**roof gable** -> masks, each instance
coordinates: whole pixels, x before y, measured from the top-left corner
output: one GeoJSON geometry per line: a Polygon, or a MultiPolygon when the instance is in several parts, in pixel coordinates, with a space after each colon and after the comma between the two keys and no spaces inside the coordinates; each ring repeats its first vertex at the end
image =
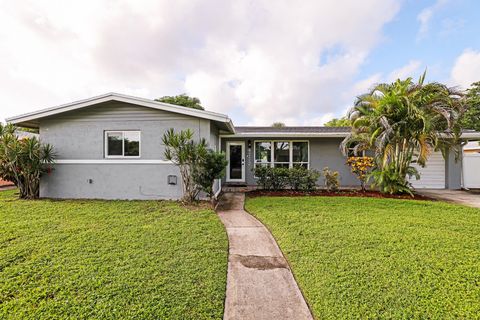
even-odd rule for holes
{"type": "Polygon", "coordinates": [[[195,117],[214,121],[222,125],[227,132],[235,132],[231,119],[227,115],[203,110],[199,110],[155,101],[116,93],[109,93],[103,95],[66,104],[29,113],[13,117],[7,118],[7,122],[28,127],[38,127],[38,120],[42,118],[84,108],[111,101],[116,101],[128,103],[144,107],[195,117]]]}

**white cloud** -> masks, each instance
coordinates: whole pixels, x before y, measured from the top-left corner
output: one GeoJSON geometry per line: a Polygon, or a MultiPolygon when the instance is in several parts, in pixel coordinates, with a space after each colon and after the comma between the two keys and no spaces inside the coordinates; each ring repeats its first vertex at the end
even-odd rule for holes
{"type": "Polygon", "coordinates": [[[428,34],[430,27],[431,21],[435,13],[445,5],[449,0],[437,0],[434,4],[430,6],[425,8],[418,14],[417,19],[419,21],[420,25],[417,36],[417,40],[421,40],[423,38],[428,34]]]}
{"type": "MultiPolygon", "coordinates": [[[[406,64],[394,70],[387,74],[377,73],[371,75],[367,77],[356,82],[351,88],[351,90],[345,93],[345,96],[352,97],[356,97],[363,94],[367,93],[371,89],[377,84],[382,83],[389,83],[394,81],[398,79],[405,79],[411,77],[415,78],[421,70],[422,62],[418,60],[411,60],[406,64]]],[[[346,108],[342,114],[346,114],[351,107],[351,106],[346,108]]],[[[351,102],[353,105],[353,98],[351,102]]]]}
{"type": "Polygon", "coordinates": [[[235,123],[271,124],[272,120],[303,124],[312,119],[321,119],[330,113],[336,113],[354,98],[346,94],[355,84],[353,80],[368,55],[382,38],[382,27],[398,13],[399,5],[396,0],[342,0],[293,2],[288,0],[270,1],[179,0],[174,2],[150,0],[140,1],[85,1],[74,3],[63,1],[31,1],[0,2],[0,79],[2,106],[0,113],[1,118],[110,91],[123,92],[153,98],[185,92],[199,97],[207,109],[229,113],[240,107],[248,119],[241,119],[235,123]]]}
{"type": "Polygon", "coordinates": [[[388,75],[386,80],[389,82],[392,82],[398,79],[404,79],[410,77],[414,77],[415,74],[419,71],[422,64],[421,61],[417,60],[411,60],[405,65],[399,68],[394,70],[388,75]]]}
{"type": "Polygon", "coordinates": [[[450,81],[451,85],[460,86],[465,89],[469,87],[474,82],[480,81],[480,51],[475,51],[470,49],[466,49],[456,60],[452,69],[451,74],[451,79],[450,81]]]}

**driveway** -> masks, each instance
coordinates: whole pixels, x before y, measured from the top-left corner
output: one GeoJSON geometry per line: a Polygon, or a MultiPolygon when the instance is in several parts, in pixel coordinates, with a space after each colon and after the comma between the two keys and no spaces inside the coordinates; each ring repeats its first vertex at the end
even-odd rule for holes
{"type": "Polygon", "coordinates": [[[473,192],[466,191],[462,190],[457,190],[435,189],[420,189],[415,191],[420,194],[431,198],[464,205],[473,207],[480,208],[480,194],[473,192]]]}

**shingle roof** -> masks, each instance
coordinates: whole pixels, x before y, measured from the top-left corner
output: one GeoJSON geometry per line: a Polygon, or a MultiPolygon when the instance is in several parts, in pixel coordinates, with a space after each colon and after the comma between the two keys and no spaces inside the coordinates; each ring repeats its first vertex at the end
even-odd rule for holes
{"type": "Polygon", "coordinates": [[[350,127],[335,127],[313,126],[288,126],[284,127],[258,126],[235,126],[235,130],[237,134],[248,133],[349,133],[351,129],[350,127]]]}

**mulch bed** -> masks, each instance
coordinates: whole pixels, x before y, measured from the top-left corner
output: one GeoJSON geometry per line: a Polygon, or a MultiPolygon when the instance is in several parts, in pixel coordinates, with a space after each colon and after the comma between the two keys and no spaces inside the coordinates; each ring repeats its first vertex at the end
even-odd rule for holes
{"type": "Polygon", "coordinates": [[[12,182],[8,181],[7,181],[0,179],[0,187],[11,186],[15,185],[12,182]]]}
{"type": "Polygon", "coordinates": [[[383,194],[377,191],[370,191],[370,190],[363,192],[359,190],[340,190],[336,192],[331,192],[324,190],[319,190],[310,192],[306,192],[290,190],[281,190],[277,191],[263,190],[254,190],[246,193],[249,197],[270,196],[287,197],[310,196],[340,197],[358,197],[381,198],[392,198],[396,199],[419,200],[428,200],[430,201],[434,199],[418,194],[414,194],[414,197],[407,194],[395,195],[387,194],[383,194]]]}

